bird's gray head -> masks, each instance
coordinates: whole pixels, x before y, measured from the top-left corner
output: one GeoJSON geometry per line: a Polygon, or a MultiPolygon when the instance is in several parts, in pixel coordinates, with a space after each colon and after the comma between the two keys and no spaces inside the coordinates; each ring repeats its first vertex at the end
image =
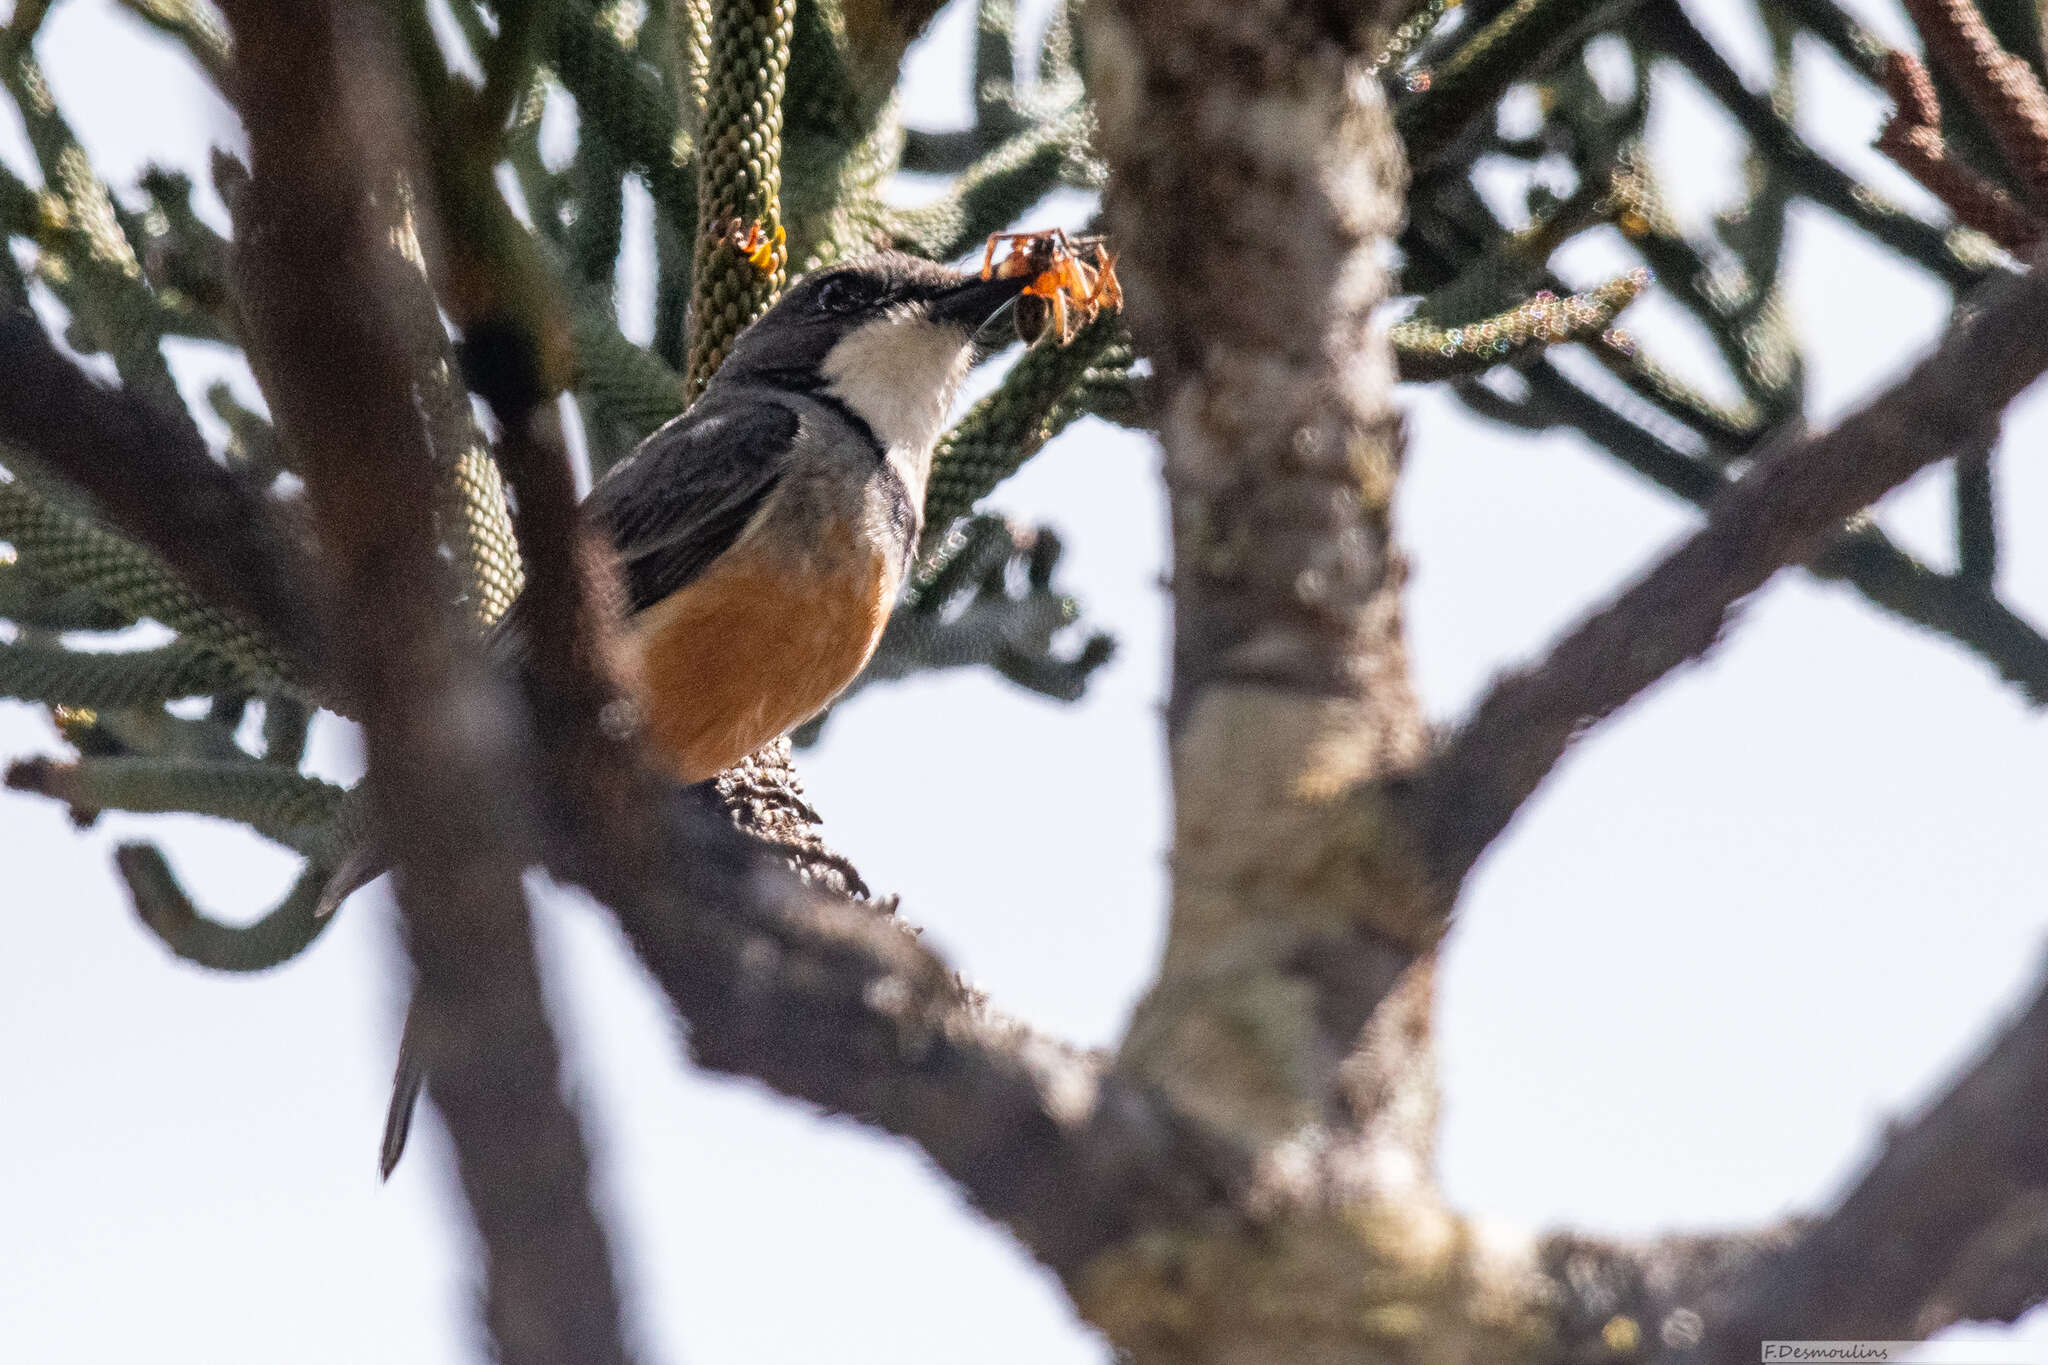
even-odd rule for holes
{"type": "Polygon", "coordinates": [[[883,252],[810,274],[791,287],[777,304],[739,336],[713,382],[719,385],[764,384],[810,392],[838,401],[868,426],[884,449],[927,454],[941,431],[959,383],[972,362],[974,333],[1020,292],[1028,278],[983,280],[901,253],[883,252]]]}

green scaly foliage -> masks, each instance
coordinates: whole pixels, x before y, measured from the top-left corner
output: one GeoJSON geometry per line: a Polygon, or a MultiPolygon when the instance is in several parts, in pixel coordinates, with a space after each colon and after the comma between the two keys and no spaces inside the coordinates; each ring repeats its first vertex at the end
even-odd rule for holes
{"type": "MultiPolygon", "coordinates": [[[[499,299],[539,335],[564,337],[568,385],[598,473],[684,406],[791,275],[884,244],[946,260],[974,256],[989,233],[1018,228],[1053,191],[1101,189],[1072,3],[1057,3],[1042,35],[1023,31],[1015,0],[974,0],[972,119],[963,129],[904,128],[896,99],[907,6],[844,6],[831,0],[452,0],[469,53],[455,62],[432,35],[423,0],[398,0],[414,78],[441,128],[430,139],[436,190],[461,243],[519,286],[499,299]],[[654,320],[650,345],[629,340],[618,289],[628,183],[638,181],[653,208],[654,320]],[[543,115],[572,103],[578,126],[570,154],[543,153],[543,115]],[[946,179],[911,208],[894,191],[904,171],[946,179]],[[518,186],[520,229],[490,175],[501,165],[518,186]],[[750,228],[775,246],[766,269],[739,247],[750,228]]],[[[1807,144],[1791,123],[1793,42],[1808,36],[1874,83],[1883,46],[1828,0],[1751,0],[1772,39],[1773,86],[1753,92],[1672,0],[1420,0],[1402,8],[1376,63],[1418,176],[1400,252],[1413,311],[1392,333],[1404,380],[1446,382],[1478,414],[1531,429],[1573,427],[1640,477],[1704,504],[1804,403],[1800,342],[1781,305],[1786,216],[1800,201],[1817,205],[1958,292],[2009,264],[1975,234],[1891,206],[1807,144]],[[1681,225],[1665,207],[1644,133],[1665,75],[1693,79],[1751,146],[1750,192],[1711,225],[1681,225]],[[1665,363],[1616,326],[1649,274],[1713,341],[1720,369],[1692,374],[1665,363]],[[1642,268],[1607,279],[1566,279],[1557,255],[1588,232],[1624,242],[1642,268]],[[1512,214],[1477,190],[1479,164],[1521,166],[1527,203],[1512,214]],[[1534,127],[1510,127],[1500,113],[1510,98],[1540,111],[1534,127]],[[1597,367],[1557,364],[1559,345],[1579,347],[1597,367]]],[[[0,695],[49,707],[76,756],[16,764],[10,781],[65,802],[80,821],[106,810],[200,813],[239,823],[295,850],[306,864],[277,907],[247,926],[225,924],[196,907],[153,845],[125,845],[116,861],[144,923],[181,957],[228,971],[262,970],[313,942],[320,889],[360,834],[363,800],[301,772],[309,725],[320,704],[261,635],[201,599],[17,451],[0,451],[0,695]],[[122,634],[147,620],[171,638],[138,646],[122,634]],[[263,713],[259,740],[241,723],[252,704],[263,713]]],[[[73,350],[107,358],[119,382],[189,423],[163,344],[177,337],[240,345],[234,252],[243,168],[217,155],[212,178],[235,223],[226,237],[193,212],[188,172],[156,167],[120,193],[98,176],[35,60],[36,33],[49,4],[26,3],[0,38],[0,83],[22,120],[37,165],[0,172],[0,306],[55,304],[73,350]]],[[[1055,586],[1059,538],[977,510],[1046,443],[1083,417],[1143,426],[1145,381],[1119,317],[1103,316],[1066,345],[1026,349],[945,438],[933,471],[919,572],[866,680],[878,684],[929,668],[986,667],[1047,696],[1077,697],[1111,650],[1106,635],[1063,645],[1081,609],[1055,586]]],[[[1851,529],[1815,563],[1883,608],[1975,651],[2034,700],[2048,699],[2048,642],[1997,600],[1990,457],[1957,470],[1958,573],[1918,565],[1869,526],[1851,529]]],[[[480,624],[497,619],[520,590],[520,563],[498,470],[463,389],[417,245],[399,242],[420,272],[409,324],[421,407],[443,475],[439,525],[480,624]]],[[[234,79],[231,42],[208,5],[190,0],[121,0],[125,10],[223,87],[234,79]]],[[[229,435],[219,454],[273,487],[288,518],[293,461],[260,411],[217,386],[206,402],[229,435]]],[[[2011,183],[1962,99],[1944,99],[1954,145],[1991,179],[2011,183]]],[[[2043,59],[2028,5],[1986,11],[2007,46],[2037,70],[2043,59]]]]}

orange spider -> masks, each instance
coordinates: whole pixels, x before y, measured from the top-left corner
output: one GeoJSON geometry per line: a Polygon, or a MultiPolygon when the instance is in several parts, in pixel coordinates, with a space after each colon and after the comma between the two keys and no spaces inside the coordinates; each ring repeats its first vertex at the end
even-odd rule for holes
{"type": "Polygon", "coordinates": [[[1054,331],[1063,346],[1105,308],[1121,308],[1121,289],[1115,273],[1115,256],[1100,237],[1069,238],[1061,229],[1037,233],[998,233],[988,239],[981,273],[983,278],[1012,278],[1029,273],[1034,277],[1017,301],[1014,316],[1017,335],[1029,345],[1054,331]],[[994,258],[999,242],[1013,244],[1001,262],[994,258]],[[1093,254],[1093,264],[1084,258],[1084,253],[1093,254]]]}
{"type": "Polygon", "coordinates": [[[778,254],[786,242],[786,233],[779,224],[771,236],[764,231],[759,221],[744,224],[737,218],[728,221],[727,239],[755,268],[764,274],[773,272],[778,254]]]}

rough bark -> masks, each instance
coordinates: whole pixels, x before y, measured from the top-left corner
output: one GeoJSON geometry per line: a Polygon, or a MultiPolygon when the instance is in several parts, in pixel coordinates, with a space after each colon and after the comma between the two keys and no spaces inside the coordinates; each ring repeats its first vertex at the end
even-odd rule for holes
{"type": "MultiPolygon", "coordinates": [[[[2048,1090],[2048,993],[2035,1001],[1927,1113],[1900,1128],[1854,1190],[1824,1217],[1748,1232],[1629,1243],[1500,1232],[1444,1208],[1430,1171],[1436,1114],[1429,1022],[1432,957],[1463,873],[1583,729],[1712,644],[1734,602],[1958,441],[1982,447],[2004,403],[2048,363],[2039,274],[1985,298],[1927,364],[1837,430],[1786,446],[1725,493],[1704,529],[1532,669],[1503,680],[1454,739],[1431,752],[1407,677],[1398,603],[1403,565],[1388,514],[1400,455],[1390,350],[1371,322],[1401,195],[1400,156],[1367,61],[1373,5],[1095,0],[1086,43],[1135,335],[1149,360],[1173,515],[1176,648],[1168,725],[1176,807],[1171,934],[1159,976],[1116,1057],[1088,1055],[1004,1019],[904,926],[844,897],[859,875],[820,849],[777,755],[727,777],[720,803],[666,789],[639,760],[608,564],[580,535],[559,441],[537,393],[494,388],[533,586],[528,627],[550,647],[489,676],[435,593],[428,472],[379,280],[382,232],[362,175],[404,161],[376,59],[335,55],[374,38],[374,11],[320,3],[292,13],[235,0],[258,189],[276,211],[256,218],[253,330],[284,434],[303,448],[323,557],[317,573],[280,549],[271,509],[133,421],[118,459],[158,498],[107,502],[122,524],[305,656],[308,677],[359,702],[438,1045],[431,1060],[490,1262],[491,1319],[508,1360],[622,1356],[607,1259],[537,993],[517,869],[531,855],[604,899],[684,1022],[697,1060],[915,1141],[972,1201],[1064,1279],[1080,1309],[1136,1362],[1460,1365],[1739,1361],[1761,1336],[1911,1336],[1966,1316],[2012,1318],[2048,1293],[2048,1164],[2037,1129],[2048,1090]],[[306,577],[324,579],[340,609],[325,636],[291,618],[306,577]],[[806,876],[730,827],[733,807],[784,838],[806,876]]],[[[19,439],[88,487],[100,395],[53,370],[44,411],[19,439]]],[[[870,22],[911,31],[928,5],[869,5],[870,22]]]]}
{"type": "Polygon", "coordinates": [[[1473,1267],[1429,1180],[1435,1082],[1428,1064],[1430,949],[1443,914],[1401,827],[1355,797],[1421,761],[1427,737],[1408,676],[1399,607],[1404,566],[1389,517],[1401,449],[1392,350],[1372,316],[1386,296],[1385,247],[1398,223],[1404,169],[1361,30],[1296,5],[1104,1],[1087,13],[1086,49],[1135,339],[1148,358],[1172,515],[1175,652],[1168,725],[1175,805],[1171,927],[1164,960],[1115,1065],[1251,1155],[1257,1175],[1238,1200],[1176,1229],[1157,1228],[1100,1256],[1075,1282],[1082,1309],[1140,1361],[1393,1359],[1403,1335],[1423,1328],[1445,1353],[1466,1335],[1441,1288],[1473,1267]]]}
{"type": "Polygon", "coordinates": [[[1225,1131],[1266,1143],[1326,1118],[1337,1064],[1351,1052],[1366,1012],[1406,967],[1422,923],[1407,855],[1342,801],[1347,790],[1418,761],[1426,736],[1407,674],[1398,600],[1403,568],[1389,520],[1400,446],[1391,349],[1371,318],[1387,292],[1383,250],[1399,219],[1400,149],[1361,52],[1296,6],[1101,4],[1090,10],[1087,45],[1105,155],[1115,170],[1107,207],[1123,253],[1132,331],[1151,362],[1172,516],[1175,652],[1168,720],[1176,809],[1172,929],[1160,980],[1140,1013],[1122,1062],[1225,1131]]]}

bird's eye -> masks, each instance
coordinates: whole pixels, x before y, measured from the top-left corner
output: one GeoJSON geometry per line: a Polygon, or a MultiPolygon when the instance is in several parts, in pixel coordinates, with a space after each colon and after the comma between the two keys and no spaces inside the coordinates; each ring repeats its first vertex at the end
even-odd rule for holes
{"type": "Polygon", "coordinates": [[[816,298],[817,306],[823,311],[841,313],[857,310],[868,302],[870,290],[850,276],[834,276],[824,281],[819,288],[816,298]]]}

